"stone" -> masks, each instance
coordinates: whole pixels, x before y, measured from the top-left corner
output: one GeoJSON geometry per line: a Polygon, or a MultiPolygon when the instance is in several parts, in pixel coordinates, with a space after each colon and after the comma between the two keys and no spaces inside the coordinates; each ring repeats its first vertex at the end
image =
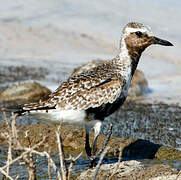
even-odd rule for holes
{"type": "Polygon", "coordinates": [[[36,102],[40,100],[41,99],[43,100],[48,98],[48,97],[51,92],[49,89],[43,86],[36,82],[24,82],[19,84],[18,84],[8,88],[4,90],[0,93],[0,102],[10,102],[23,103],[27,103],[36,102]]]}
{"type": "MultiPolygon", "coordinates": [[[[128,161],[123,161],[119,163],[109,164],[105,164],[101,165],[97,175],[95,179],[102,180],[118,180],[116,179],[125,180],[146,180],[144,179],[153,180],[172,180],[177,178],[179,172],[175,169],[170,167],[170,166],[162,164],[157,164],[145,165],[145,164],[135,160],[132,160],[128,161]]],[[[95,172],[96,167],[92,169],[89,169],[81,173],[77,178],[77,180],[82,180],[86,179],[87,180],[91,180],[95,172]]],[[[178,177],[178,180],[181,178],[181,177],[178,177]]]]}

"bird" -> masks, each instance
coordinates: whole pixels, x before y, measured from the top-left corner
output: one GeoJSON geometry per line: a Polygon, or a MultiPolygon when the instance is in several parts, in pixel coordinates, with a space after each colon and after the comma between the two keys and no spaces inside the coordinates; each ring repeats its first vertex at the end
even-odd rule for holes
{"type": "Polygon", "coordinates": [[[19,115],[23,115],[27,114],[39,119],[53,123],[60,123],[60,121],[66,122],[72,124],[79,124],[84,126],[86,132],[85,143],[85,148],[86,154],[90,157],[94,155],[96,150],[96,145],[97,139],[100,133],[102,124],[104,119],[116,111],[125,101],[128,94],[128,90],[130,86],[130,83],[138,64],[142,53],[147,47],[154,44],[166,46],[173,46],[173,44],[166,40],[161,39],[155,36],[154,35],[149,27],[141,23],[135,22],[130,22],[123,28],[120,43],[119,53],[113,58],[104,62],[97,66],[84,72],[70,76],[66,81],[62,82],[56,90],[50,94],[48,99],[34,103],[26,104],[19,110],[15,112],[19,115]],[[92,129],[94,130],[94,136],[92,144],[90,148],[89,139],[89,134],[92,129]]]}

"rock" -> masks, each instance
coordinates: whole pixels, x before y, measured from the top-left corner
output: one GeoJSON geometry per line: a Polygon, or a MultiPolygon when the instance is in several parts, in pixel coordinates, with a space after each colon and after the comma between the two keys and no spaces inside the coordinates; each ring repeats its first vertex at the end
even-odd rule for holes
{"type": "MultiPolygon", "coordinates": [[[[174,169],[167,165],[159,164],[150,165],[149,167],[144,165],[144,164],[135,160],[130,160],[132,161],[125,161],[118,163],[101,165],[101,166],[96,177],[96,179],[101,180],[105,180],[109,179],[114,180],[120,179],[121,180],[146,180],[144,179],[153,180],[171,180],[176,179],[177,176],[179,172],[175,169],[174,169]]],[[[81,173],[81,175],[76,179],[78,180],[82,180],[86,179],[87,180],[91,180],[94,174],[96,168],[92,168],[94,169],[89,169],[81,173]]]]}
{"type": "Polygon", "coordinates": [[[49,95],[51,92],[49,89],[43,86],[36,82],[25,82],[17,85],[13,85],[13,86],[4,90],[0,93],[0,102],[10,102],[25,103],[36,102],[40,100],[41,99],[47,99],[49,95]]]}
{"type": "MultiPolygon", "coordinates": [[[[102,180],[104,179],[121,179],[119,178],[127,176],[133,171],[139,172],[138,171],[143,169],[143,165],[139,162],[134,160],[130,161],[121,162],[119,165],[118,163],[110,164],[101,165],[96,179],[102,180]],[[115,177],[116,175],[116,178],[115,177]]],[[[94,174],[95,170],[95,168],[91,169],[89,169],[81,173],[81,175],[76,179],[79,180],[91,180],[94,174]]]]}
{"type": "MultiPolygon", "coordinates": [[[[140,70],[136,70],[132,79],[131,84],[128,95],[128,97],[133,97],[142,95],[147,92],[148,92],[148,82],[145,77],[143,72],[140,70]]],[[[86,64],[74,69],[71,75],[73,75],[84,72],[101,64],[105,62],[106,61],[100,60],[94,60],[86,64]]]]}
{"type": "Polygon", "coordinates": [[[181,161],[181,152],[177,150],[172,147],[169,147],[161,146],[155,155],[156,158],[160,160],[174,160],[181,161]]]}

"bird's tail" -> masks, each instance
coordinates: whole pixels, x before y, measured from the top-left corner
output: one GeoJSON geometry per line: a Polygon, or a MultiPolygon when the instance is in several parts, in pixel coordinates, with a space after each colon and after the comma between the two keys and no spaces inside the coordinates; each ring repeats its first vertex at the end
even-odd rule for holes
{"type": "Polygon", "coordinates": [[[28,104],[25,104],[21,107],[22,108],[14,112],[14,114],[18,115],[19,116],[25,115],[29,113],[31,110],[36,108],[39,104],[40,103],[32,103],[28,104]]]}
{"type": "Polygon", "coordinates": [[[55,104],[54,106],[47,103],[46,105],[44,102],[38,102],[40,103],[35,103],[25,104],[20,110],[13,112],[19,116],[28,114],[32,112],[35,112],[41,110],[46,110],[55,109],[55,104]]]}
{"type": "Polygon", "coordinates": [[[14,114],[18,115],[16,116],[21,116],[29,113],[27,112],[29,111],[22,109],[15,111],[14,114]]]}

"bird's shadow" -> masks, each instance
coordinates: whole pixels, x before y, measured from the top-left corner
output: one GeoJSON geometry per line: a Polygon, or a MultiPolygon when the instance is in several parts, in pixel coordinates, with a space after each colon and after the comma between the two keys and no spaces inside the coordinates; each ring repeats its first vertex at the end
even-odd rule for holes
{"type": "MultiPolygon", "coordinates": [[[[134,160],[152,159],[154,159],[156,154],[158,150],[162,145],[158,144],[156,144],[147,140],[139,139],[126,146],[122,151],[122,154],[121,161],[134,160]]],[[[102,162],[101,164],[107,164],[114,163],[118,162],[118,156],[113,156],[115,157],[108,157],[110,158],[105,157],[102,162]]],[[[77,161],[75,164],[77,165],[90,164],[90,161],[88,160],[84,161],[77,161]]],[[[96,166],[99,160],[99,157],[97,157],[94,162],[95,163],[94,166],[96,166]]]]}
{"type": "MultiPolygon", "coordinates": [[[[138,139],[127,146],[123,148],[122,152],[121,161],[134,160],[154,159],[156,154],[158,150],[162,145],[158,144],[156,144],[147,140],[139,139],[138,139]]],[[[117,156],[115,157],[107,158],[105,157],[102,162],[102,164],[117,163],[119,158],[117,156]]],[[[95,164],[97,164],[99,160],[99,158],[97,158],[95,162],[95,164]]]]}
{"type": "Polygon", "coordinates": [[[156,144],[147,140],[139,139],[125,147],[122,152],[122,160],[127,160],[144,159],[151,159],[155,158],[155,154],[156,154],[158,150],[162,145],[158,144],[156,144]]]}

